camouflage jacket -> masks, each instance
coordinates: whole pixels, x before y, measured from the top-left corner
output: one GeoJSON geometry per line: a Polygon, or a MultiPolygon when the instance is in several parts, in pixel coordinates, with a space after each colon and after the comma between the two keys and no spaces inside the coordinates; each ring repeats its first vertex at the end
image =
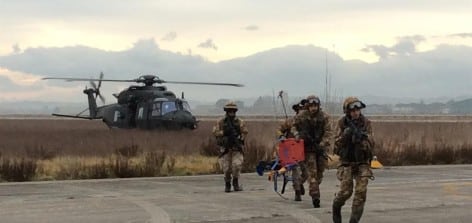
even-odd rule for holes
{"type": "Polygon", "coordinates": [[[343,117],[338,120],[337,124],[335,140],[334,153],[339,156],[342,163],[370,163],[372,156],[372,149],[374,145],[371,123],[365,116],[361,115],[359,119],[355,120],[350,120],[350,118],[346,116],[343,117]]]}
{"type": "Polygon", "coordinates": [[[276,130],[276,134],[277,138],[279,138],[283,136],[286,138],[293,138],[294,136],[291,130],[294,122],[294,119],[295,117],[291,118],[289,118],[283,121],[280,125],[276,130]]]}
{"type": "Polygon", "coordinates": [[[248,133],[248,131],[244,121],[238,117],[234,117],[234,120],[226,116],[217,121],[217,122],[213,129],[213,135],[216,137],[218,145],[227,148],[236,148],[241,149],[244,144],[244,141],[248,133]]]}
{"type": "Polygon", "coordinates": [[[304,140],[305,148],[305,152],[316,152],[322,149],[325,153],[329,147],[331,143],[332,131],[329,119],[329,115],[320,109],[318,112],[314,113],[307,111],[303,112],[294,118],[294,124],[293,122],[292,132],[295,137],[298,137],[304,140]]]}

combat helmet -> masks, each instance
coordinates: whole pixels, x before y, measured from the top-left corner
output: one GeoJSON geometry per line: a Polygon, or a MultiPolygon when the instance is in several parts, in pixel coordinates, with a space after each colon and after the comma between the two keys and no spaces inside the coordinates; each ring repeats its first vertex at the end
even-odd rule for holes
{"type": "Polygon", "coordinates": [[[301,109],[302,111],[305,107],[305,105],[307,101],[307,99],[302,99],[301,101],[297,103],[292,105],[292,110],[296,112],[297,114],[301,109]]]}
{"type": "Polygon", "coordinates": [[[314,104],[316,105],[320,105],[321,102],[320,101],[319,97],[318,97],[315,95],[311,95],[307,96],[305,104],[307,106],[314,104]]]}
{"type": "Polygon", "coordinates": [[[354,97],[350,96],[352,97],[347,97],[344,101],[343,105],[343,109],[344,113],[346,113],[351,110],[356,108],[361,109],[365,108],[366,106],[365,104],[356,97],[354,97]]]}
{"type": "Polygon", "coordinates": [[[301,107],[300,108],[300,104],[293,104],[292,106],[292,110],[296,112],[298,112],[299,111],[301,107]]]}
{"type": "Polygon", "coordinates": [[[224,107],[224,111],[226,112],[230,111],[234,111],[234,112],[238,111],[238,109],[236,103],[232,101],[229,101],[224,107]]]}

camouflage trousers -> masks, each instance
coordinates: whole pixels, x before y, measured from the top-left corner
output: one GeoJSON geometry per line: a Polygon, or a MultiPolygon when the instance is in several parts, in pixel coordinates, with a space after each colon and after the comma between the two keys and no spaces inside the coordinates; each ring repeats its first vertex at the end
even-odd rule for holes
{"type": "Polygon", "coordinates": [[[242,167],[243,160],[244,158],[242,153],[243,152],[230,150],[226,154],[219,158],[218,162],[224,174],[225,181],[228,182],[230,181],[232,177],[235,178],[239,178],[242,167]]]}
{"type": "Polygon", "coordinates": [[[363,209],[366,199],[368,179],[374,176],[371,170],[370,165],[366,164],[349,164],[338,167],[337,173],[337,177],[340,182],[340,191],[336,195],[333,202],[333,207],[341,207],[345,204],[346,200],[350,198],[352,194],[354,188],[354,196],[352,206],[351,218],[359,220],[362,215],[363,209]],[[355,187],[354,184],[354,180],[355,182],[355,187]]]}
{"type": "Polygon", "coordinates": [[[323,174],[327,165],[327,161],[322,156],[318,156],[314,153],[305,153],[305,161],[300,162],[299,168],[295,168],[292,172],[294,190],[300,190],[302,184],[308,180],[309,186],[309,195],[313,198],[320,199],[320,193],[319,186],[321,183],[323,178],[323,174]]]}

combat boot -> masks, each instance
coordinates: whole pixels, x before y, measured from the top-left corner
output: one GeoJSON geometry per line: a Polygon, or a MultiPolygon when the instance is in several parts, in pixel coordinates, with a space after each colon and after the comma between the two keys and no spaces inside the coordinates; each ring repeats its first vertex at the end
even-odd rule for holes
{"type": "Polygon", "coordinates": [[[234,191],[242,191],[243,189],[241,185],[239,185],[238,178],[233,178],[233,183],[232,181],[233,185],[234,191]]]}
{"type": "Polygon", "coordinates": [[[357,223],[359,222],[361,217],[363,213],[363,209],[364,209],[362,205],[362,207],[354,206],[353,205],[352,209],[350,221],[350,223],[357,223]]]}
{"type": "Polygon", "coordinates": [[[338,205],[334,202],[333,201],[332,212],[333,216],[332,214],[333,223],[340,223],[342,222],[341,207],[342,206],[338,205]]]}
{"type": "Polygon", "coordinates": [[[227,193],[231,192],[231,184],[228,180],[226,183],[225,181],[225,192],[227,193]]]}
{"type": "Polygon", "coordinates": [[[312,203],[314,208],[320,208],[320,199],[316,198],[312,198],[312,203]]]}
{"type": "Polygon", "coordinates": [[[301,191],[299,190],[295,190],[295,196],[294,200],[297,201],[302,201],[301,196],[301,191]]]}

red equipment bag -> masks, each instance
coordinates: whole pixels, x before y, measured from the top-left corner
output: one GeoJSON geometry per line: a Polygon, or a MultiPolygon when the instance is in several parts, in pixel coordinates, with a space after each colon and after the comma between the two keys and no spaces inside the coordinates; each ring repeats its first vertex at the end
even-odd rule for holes
{"type": "Polygon", "coordinates": [[[293,138],[289,138],[280,143],[279,141],[278,154],[281,166],[285,166],[291,164],[295,164],[301,161],[304,161],[305,157],[304,150],[304,143],[302,139],[301,138],[298,142],[293,138]]]}

